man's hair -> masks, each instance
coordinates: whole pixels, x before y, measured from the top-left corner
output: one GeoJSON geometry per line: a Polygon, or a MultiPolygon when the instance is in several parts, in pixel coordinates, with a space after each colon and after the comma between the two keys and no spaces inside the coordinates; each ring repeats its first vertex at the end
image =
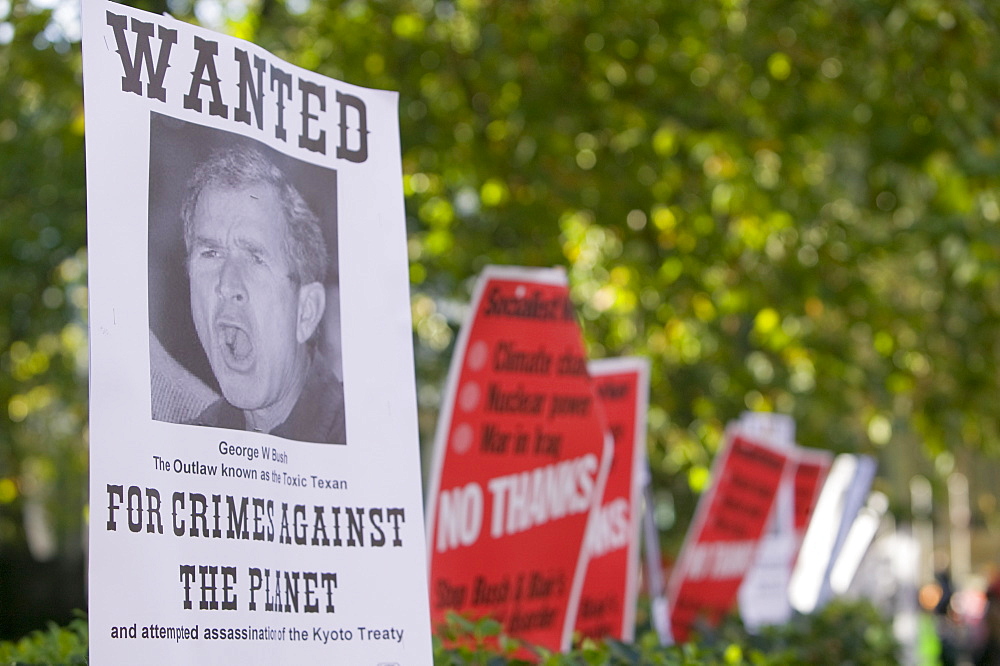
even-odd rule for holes
{"type": "Polygon", "coordinates": [[[199,197],[206,188],[214,186],[230,189],[237,189],[260,183],[271,185],[277,191],[286,222],[283,249],[294,273],[290,276],[299,286],[315,282],[325,283],[327,275],[327,248],[318,219],[295,187],[274,164],[255,148],[241,145],[215,151],[205,161],[198,165],[188,182],[187,193],[180,213],[184,224],[184,238],[186,249],[190,252],[193,239],[193,218],[199,197]]]}

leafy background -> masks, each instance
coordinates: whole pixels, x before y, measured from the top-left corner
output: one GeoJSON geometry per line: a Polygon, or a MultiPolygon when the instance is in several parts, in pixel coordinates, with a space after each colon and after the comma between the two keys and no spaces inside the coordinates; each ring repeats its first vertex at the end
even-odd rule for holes
{"type": "MultiPolygon", "coordinates": [[[[676,553],[726,423],[748,408],[792,415],[802,445],[875,455],[896,515],[908,518],[908,484],[913,473],[927,474],[942,501],[947,474],[960,469],[972,480],[974,523],[990,538],[1000,529],[1000,517],[990,481],[999,449],[1000,249],[1000,101],[1000,5],[973,0],[615,0],[345,0],[174,0],[130,3],[242,36],[303,67],[360,85],[399,90],[411,287],[422,446],[428,456],[446,369],[474,276],[488,263],[567,267],[591,356],[641,354],[653,361],[648,444],[667,556],[676,553]]],[[[0,556],[57,563],[71,580],[81,570],[86,513],[87,401],[85,184],[78,6],[63,0],[0,0],[0,312],[0,477],[0,556]]]]}

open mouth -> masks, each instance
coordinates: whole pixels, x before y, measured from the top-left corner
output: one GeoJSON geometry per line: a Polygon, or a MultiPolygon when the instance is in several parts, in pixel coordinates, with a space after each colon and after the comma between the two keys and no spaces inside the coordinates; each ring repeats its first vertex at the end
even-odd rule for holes
{"type": "Polygon", "coordinates": [[[237,326],[220,324],[218,328],[221,338],[222,348],[227,364],[238,369],[245,367],[251,359],[253,352],[253,346],[249,336],[245,330],[237,326]]]}

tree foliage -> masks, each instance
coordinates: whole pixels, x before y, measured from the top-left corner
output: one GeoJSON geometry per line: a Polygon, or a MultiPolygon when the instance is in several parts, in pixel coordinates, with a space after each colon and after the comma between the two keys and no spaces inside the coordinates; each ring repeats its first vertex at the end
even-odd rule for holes
{"type": "MultiPolygon", "coordinates": [[[[475,275],[487,263],[566,266],[593,357],[640,353],[653,360],[649,450],[657,484],[674,492],[682,509],[702,486],[725,423],[747,408],[792,414],[804,445],[888,455],[906,438],[921,438],[930,453],[966,447],[989,453],[1000,451],[998,384],[1000,208],[998,169],[1000,9],[976,0],[711,0],[689,4],[664,0],[396,0],[195,2],[172,0],[165,5],[177,16],[207,23],[256,42],[297,65],[357,84],[399,91],[413,311],[423,441],[429,445],[453,340],[475,275]]],[[[0,541],[21,538],[24,511],[31,502],[71,507],[69,538],[77,538],[85,461],[85,268],[79,44],[44,12],[25,0],[0,0],[0,197],[4,213],[0,293],[7,320],[0,328],[2,398],[7,408],[0,427],[0,541]]]]}
{"type": "Polygon", "coordinates": [[[656,480],[683,500],[702,486],[725,423],[747,408],[792,414],[802,444],[889,456],[899,441],[918,436],[931,453],[963,447],[996,452],[997,329],[1000,300],[998,237],[996,68],[987,66],[997,54],[997,10],[982,2],[855,0],[678,3],[665,1],[413,2],[345,2],[334,11],[318,3],[270,3],[267,24],[250,15],[235,25],[291,60],[336,77],[400,91],[413,298],[422,404],[429,436],[442,376],[472,277],[487,263],[567,266],[592,356],[640,354],[653,359],[650,448],[656,480]]]}
{"type": "Polygon", "coordinates": [[[26,524],[41,555],[53,555],[54,551],[79,552],[82,536],[82,511],[86,495],[86,383],[87,379],[85,209],[82,108],[79,47],[62,36],[52,22],[52,11],[42,11],[27,2],[0,3],[0,85],[0,212],[0,310],[6,315],[0,325],[0,503],[0,544],[24,544],[26,524]]]}

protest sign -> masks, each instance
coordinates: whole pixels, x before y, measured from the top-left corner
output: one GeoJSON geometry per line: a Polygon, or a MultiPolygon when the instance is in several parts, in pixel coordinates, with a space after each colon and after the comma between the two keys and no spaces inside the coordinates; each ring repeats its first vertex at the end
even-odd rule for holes
{"type": "Polygon", "coordinates": [[[771,412],[747,411],[741,414],[736,424],[742,434],[755,442],[766,442],[773,446],[788,449],[795,446],[795,421],[788,415],[771,412]]]}
{"type": "Polygon", "coordinates": [[[630,642],[634,636],[636,606],[638,594],[638,574],[641,518],[643,491],[649,477],[646,449],[646,418],[648,403],[648,361],[637,356],[593,361],[587,365],[614,442],[613,458],[597,519],[589,525],[586,543],[589,560],[575,628],[582,636],[600,639],[609,636],[630,642]]]}
{"type": "Polygon", "coordinates": [[[563,271],[556,269],[487,268],[477,282],[470,313],[456,344],[437,432],[427,512],[432,623],[440,623],[450,609],[472,617],[490,616],[501,622],[508,634],[554,650],[566,648],[570,643],[586,562],[583,545],[587,522],[599,506],[611,457],[611,444],[587,369],[582,340],[563,271]]]}
{"type": "Polygon", "coordinates": [[[833,454],[828,451],[798,447],[795,452],[794,461],[795,465],[794,476],[794,527],[796,532],[797,542],[796,553],[797,553],[817,503],[821,489],[833,463],[833,454]]]}
{"type": "Polygon", "coordinates": [[[722,447],[713,464],[711,485],[699,501],[695,516],[669,580],[668,591],[671,624],[675,639],[682,642],[686,640],[699,621],[714,625],[732,608],[745,574],[752,563],[761,537],[771,513],[787,460],[783,447],[776,447],[746,438],[739,429],[729,428],[722,447]]]}
{"type": "Polygon", "coordinates": [[[789,585],[789,597],[792,607],[799,612],[807,614],[823,607],[835,595],[831,583],[831,574],[851,526],[868,497],[877,469],[877,463],[870,455],[840,454],[835,458],[823,483],[804,537],[789,585]]]}
{"type": "Polygon", "coordinates": [[[799,447],[786,440],[789,459],[778,492],[768,527],[759,544],[751,569],[747,572],[738,594],[739,610],[745,626],[752,632],[764,626],[781,624],[791,619],[792,611],[788,591],[794,563],[823,479],[832,461],[832,453],[799,447]]]}
{"type": "Polygon", "coordinates": [[[388,663],[432,663],[396,94],[336,82],[284,62],[254,45],[174,20],[98,0],[82,4],[88,192],[91,486],[89,645],[91,663],[388,663]]]}

